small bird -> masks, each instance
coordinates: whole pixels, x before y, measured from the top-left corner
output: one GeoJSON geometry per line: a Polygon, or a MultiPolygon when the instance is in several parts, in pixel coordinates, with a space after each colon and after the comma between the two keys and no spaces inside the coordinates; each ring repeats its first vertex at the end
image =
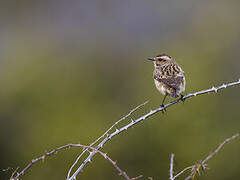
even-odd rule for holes
{"type": "Polygon", "coordinates": [[[166,54],[160,54],[153,58],[149,58],[147,59],[153,61],[155,69],[154,68],[153,76],[156,87],[160,93],[164,95],[164,98],[162,102],[161,106],[164,107],[164,102],[167,96],[169,95],[174,98],[180,97],[178,96],[181,95],[181,100],[183,96],[181,93],[185,90],[185,83],[186,85],[184,72],[181,68],[172,57],[166,54]]]}

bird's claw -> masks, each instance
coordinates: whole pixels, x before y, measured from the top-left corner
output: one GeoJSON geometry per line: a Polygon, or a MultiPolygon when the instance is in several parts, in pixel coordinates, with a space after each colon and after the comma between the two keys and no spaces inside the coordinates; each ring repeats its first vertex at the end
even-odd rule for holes
{"type": "Polygon", "coordinates": [[[162,111],[163,115],[166,111],[165,105],[163,104],[161,104],[162,111]]]}
{"type": "Polygon", "coordinates": [[[179,100],[183,102],[184,104],[185,100],[184,95],[182,94],[179,95],[181,96],[179,100]]]}

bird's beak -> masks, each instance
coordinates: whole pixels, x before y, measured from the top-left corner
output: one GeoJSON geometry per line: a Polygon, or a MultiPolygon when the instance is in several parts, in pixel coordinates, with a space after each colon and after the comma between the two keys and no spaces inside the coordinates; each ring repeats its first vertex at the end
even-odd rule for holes
{"type": "Polygon", "coordinates": [[[148,58],[148,60],[152,61],[156,61],[155,60],[154,58],[148,58]]]}

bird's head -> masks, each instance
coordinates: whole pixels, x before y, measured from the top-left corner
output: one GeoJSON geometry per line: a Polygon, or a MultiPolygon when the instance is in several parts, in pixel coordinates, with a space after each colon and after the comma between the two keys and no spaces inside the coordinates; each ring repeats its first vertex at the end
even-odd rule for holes
{"type": "Polygon", "coordinates": [[[160,66],[164,66],[162,65],[168,64],[174,61],[171,56],[170,56],[166,54],[159,54],[161,55],[156,55],[158,56],[151,58],[149,58],[147,59],[153,61],[155,67],[160,66]]]}

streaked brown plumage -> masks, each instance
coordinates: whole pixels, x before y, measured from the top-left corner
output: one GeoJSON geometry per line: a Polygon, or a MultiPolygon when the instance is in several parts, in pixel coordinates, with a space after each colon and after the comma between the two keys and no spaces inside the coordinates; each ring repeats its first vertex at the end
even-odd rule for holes
{"type": "Polygon", "coordinates": [[[166,54],[160,54],[153,58],[149,58],[147,59],[153,61],[155,69],[154,68],[153,76],[155,84],[158,90],[165,96],[163,100],[162,105],[163,107],[163,104],[167,95],[169,95],[174,98],[177,98],[180,94],[182,97],[181,92],[185,91],[185,77],[184,72],[174,59],[166,54]]]}

